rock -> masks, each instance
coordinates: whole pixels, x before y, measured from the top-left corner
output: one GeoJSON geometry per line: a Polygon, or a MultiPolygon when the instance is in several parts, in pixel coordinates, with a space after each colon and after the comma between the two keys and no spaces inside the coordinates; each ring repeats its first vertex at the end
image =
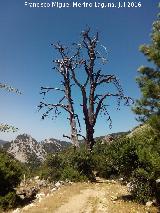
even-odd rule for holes
{"type": "Polygon", "coordinates": [[[42,200],[42,198],[39,198],[38,202],[40,203],[42,200]]]}
{"type": "Polygon", "coordinates": [[[27,206],[31,207],[34,207],[35,205],[32,203],[27,206]]]}
{"type": "Polygon", "coordinates": [[[119,178],[119,181],[123,181],[125,179],[123,178],[119,178]]]}
{"type": "Polygon", "coordinates": [[[109,181],[113,184],[114,184],[118,183],[114,180],[109,181]]]}
{"type": "Polygon", "coordinates": [[[25,185],[25,183],[23,181],[20,183],[20,187],[26,186],[25,185]]]}
{"type": "Polygon", "coordinates": [[[148,201],[146,204],[147,207],[151,207],[153,205],[153,201],[148,201]]]}
{"type": "Polygon", "coordinates": [[[22,200],[26,197],[25,196],[24,194],[20,194],[19,196],[22,200]]]}
{"type": "Polygon", "coordinates": [[[20,211],[21,213],[20,208],[18,208],[12,211],[14,212],[11,213],[20,213],[20,211]]]}
{"type": "Polygon", "coordinates": [[[36,196],[37,199],[44,197],[45,197],[45,194],[43,193],[38,193],[36,196]]]}
{"type": "Polygon", "coordinates": [[[74,183],[70,181],[68,183],[71,185],[74,183]]]}
{"type": "Polygon", "coordinates": [[[51,189],[51,192],[53,192],[57,190],[58,189],[55,188],[51,189]]]}
{"type": "Polygon", "coordinates": [[[48,185],[46,181],[44,180],[40,180],[37,182],[39,187],[46,187],[48,185]]]}
{"type": "Polygon", "coordinates": [[[116,196],[111,196],[111,200],[114,201],[115,201],[119,198],[116,196]]]}
{"type": "Polygon", "coordinates": [[[65,185],[65,182],[63,181],[58,181],[62,184],[60,185],[65,185]]]}
{"type": "Polygon", "coordinates": [[[34,180],[39,180],[39,176],[35,176],[37,177],[34,177],[34,180]]]}
{"type": "Polygon", "coordinates": [[[56,182],[55,185],[58,189],[61,185],[61,184],[58,180],[57,184],[56,182]]]}
{"type": "Polygon", "coordinates": [[[128,184],[126,185],[128,189],[129,193],[130,192],[132,191],[134,187],[133,183],[129,182],[130,183],[126,183],[128,184]]]}

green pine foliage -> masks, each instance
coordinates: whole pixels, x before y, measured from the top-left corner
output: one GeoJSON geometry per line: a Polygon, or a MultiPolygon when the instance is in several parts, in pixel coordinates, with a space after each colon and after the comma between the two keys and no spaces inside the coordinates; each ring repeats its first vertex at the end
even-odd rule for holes
{"type": "Polygon", "coordinates": [[[2,150],[0,150],[0,208],[4,209],[11,208],[15,206],[18,200],[18,198],[15,191],[15,187],[20,183],[21,179],[22,171],[22,167],[20,163],[11,156],[2,150]]]}
{"type": "Polygon", "coordinates": [[[144,203],[148,201],[156,198],[160,195],[160,191],[157,191],[156,186],[156,180],[160,178],[160,138],[153,128],[149,127],[149,124],[144,126],[140,127],[132,134],[127,135],[129,136],[119,138],[110,144],[101,144],[101,142],[95,147],[93,155],[94,162],[95,168],[99,176],[106,178],[113,177],[113,176],[118,177],[123,177],[126,181],[130,182],[131,188],[131,192],[135,200],[144,203]]]}
{"type": "MultiPolygon", "coordinates": [[[[142,97],[138,100],[136,102],[135,106],[133,110],[138,116],[138,120],[143,122],[147,120],[153,116],[158,116],[158,119],[156,121],[160,120],[160,16],[159,14],[157,19],[153,24],[152,32],[151,37],[151,44],[147,45],[146,44],[141,46],[140,45],[140,50],[151,64],[153,64],[149,67],[145,66],[141,66],[138,71],[140,75],[137,79],[137,82],[141,91],[142,97]]],[[[157,117],[154,117],[154,121],[157,118],[157,117]]]]}

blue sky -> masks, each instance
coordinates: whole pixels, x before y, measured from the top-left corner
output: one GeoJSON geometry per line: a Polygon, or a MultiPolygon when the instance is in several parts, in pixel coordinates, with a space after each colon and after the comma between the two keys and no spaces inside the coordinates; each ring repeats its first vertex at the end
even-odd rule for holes
{"type": "MultiPolygon", "coordinates": [[[[14,139],[18,134],[25,133],[30,134],[39,141],[46,138],[53,137],[62,139],[63,133],[68,134],[70,130],[68,123],[63,115],[55,120],[47,119],[41,121],[41,113],[37,111],[37,106],[42,98],[39,94],[40,86],[58,86],[59,79],[52,69],[53,66],[52,61],[55,57],[55,52],[50,44],[57,41],[61,41],[68,44],[79,40],[81,31],[88,25],[94,31],[99,31],[101,43],[107,47],[109,53],[108,58],[108,62],[104,69],[104,73],[111,73],[117,75],[123,87],[125,94],[135,99],[139,97],[140,93],[137,85],[135,81],[137,74],[137,70],[139,66],[147,64],[145,57],[138,51],[139,45],[150,42],[150,35],[153,22],[156,18],[158,11],[157,7],[159,0],[148,0],[134,1],[136,6],[139,1],[143,7],[127,8],[71,8],[30,8],[25,5],[25,0],[18,0],[14,1],[6,0],[2,0],[0,8],[0,82],[6,83],[22,91],[23,95],[18,95],[1,90],[0,93],[0,122],[11,124],[19,128],[18,133],[0,133],[0,139],[9,140],[14,139]]],[[[101,117],[97,122],[95,130],[95,136],[104,135],[113,132],[130,130],[136,125],[135,116],[131,111],[131,107],[121,107],[120,111],[116,111],[116,106],[112,106],[110,110],[113,122],[113,128],[110,130],[107,123],[101,117]]],[[[96,1],[100,3],[104,2],[121,3],[129,1],[119,1],[113,0],[111,1],[96,1]]],[[[29,2],[37,2],[51,3],[51,1],[32,0],[29,2]]],[[[61,1],[72,5],[74,1],[61,1]]],[[[53,104],[56,100],[54,95],[52,99],[53,104]]],[[[78,112],[81,116],[80,108],[78,112]]],[[[85,1],[87,3],[94,1],[85,1]]]]}

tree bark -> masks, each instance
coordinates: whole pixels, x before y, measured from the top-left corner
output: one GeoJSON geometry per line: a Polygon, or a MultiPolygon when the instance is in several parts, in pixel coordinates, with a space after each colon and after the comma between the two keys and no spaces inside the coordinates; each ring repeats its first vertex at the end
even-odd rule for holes
{"type": "Polygon", "coordinates": [[[68,107],[70,114],[70,119],[71,135],[71,140],[72,144],[76,147],[75,148],[79,147],[78,136],[76,124],[75,118],[75,114],[73,105],[73,101],[71,97],[72,97],[71,94],[71,89],[70,80],[69,71],[66,67],[66,76],[64,76],[65,91],[66,97],[68,101],[68,107]]]}

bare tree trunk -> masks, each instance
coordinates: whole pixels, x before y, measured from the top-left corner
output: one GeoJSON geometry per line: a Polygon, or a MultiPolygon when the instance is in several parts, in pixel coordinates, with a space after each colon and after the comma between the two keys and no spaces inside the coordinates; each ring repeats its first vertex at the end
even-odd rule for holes
{"type": "Polygon", "coordinates": [[[92,151],[93,147],[95,143],[94,136],[94,127],[93,126],[89,124],[86,129],[86,138],[88,147],[87,147],[89,151],[92,151]]]}
{"type": "Polygon", "coordinates": [[[78,136],[77,133],[76,122],[74,116],[71,115],[70,118],[71,133],[71,141],[75,148],[79,148],[78,136]]]}
{"type": "Polygon", "coordinates": [[[74,110],[72,97],[71,94],[71,89],[70,80],[69,71],[66,67],[66,75],[64,77],[65,92],[67,99],[68,103],[68,107],[70,114],[70,118],[68,119],[70,119],[71,135],[71,141],[75,148],[79,147],[78,136],[76,122],[75,118],[75,114],[74,110]]]}

